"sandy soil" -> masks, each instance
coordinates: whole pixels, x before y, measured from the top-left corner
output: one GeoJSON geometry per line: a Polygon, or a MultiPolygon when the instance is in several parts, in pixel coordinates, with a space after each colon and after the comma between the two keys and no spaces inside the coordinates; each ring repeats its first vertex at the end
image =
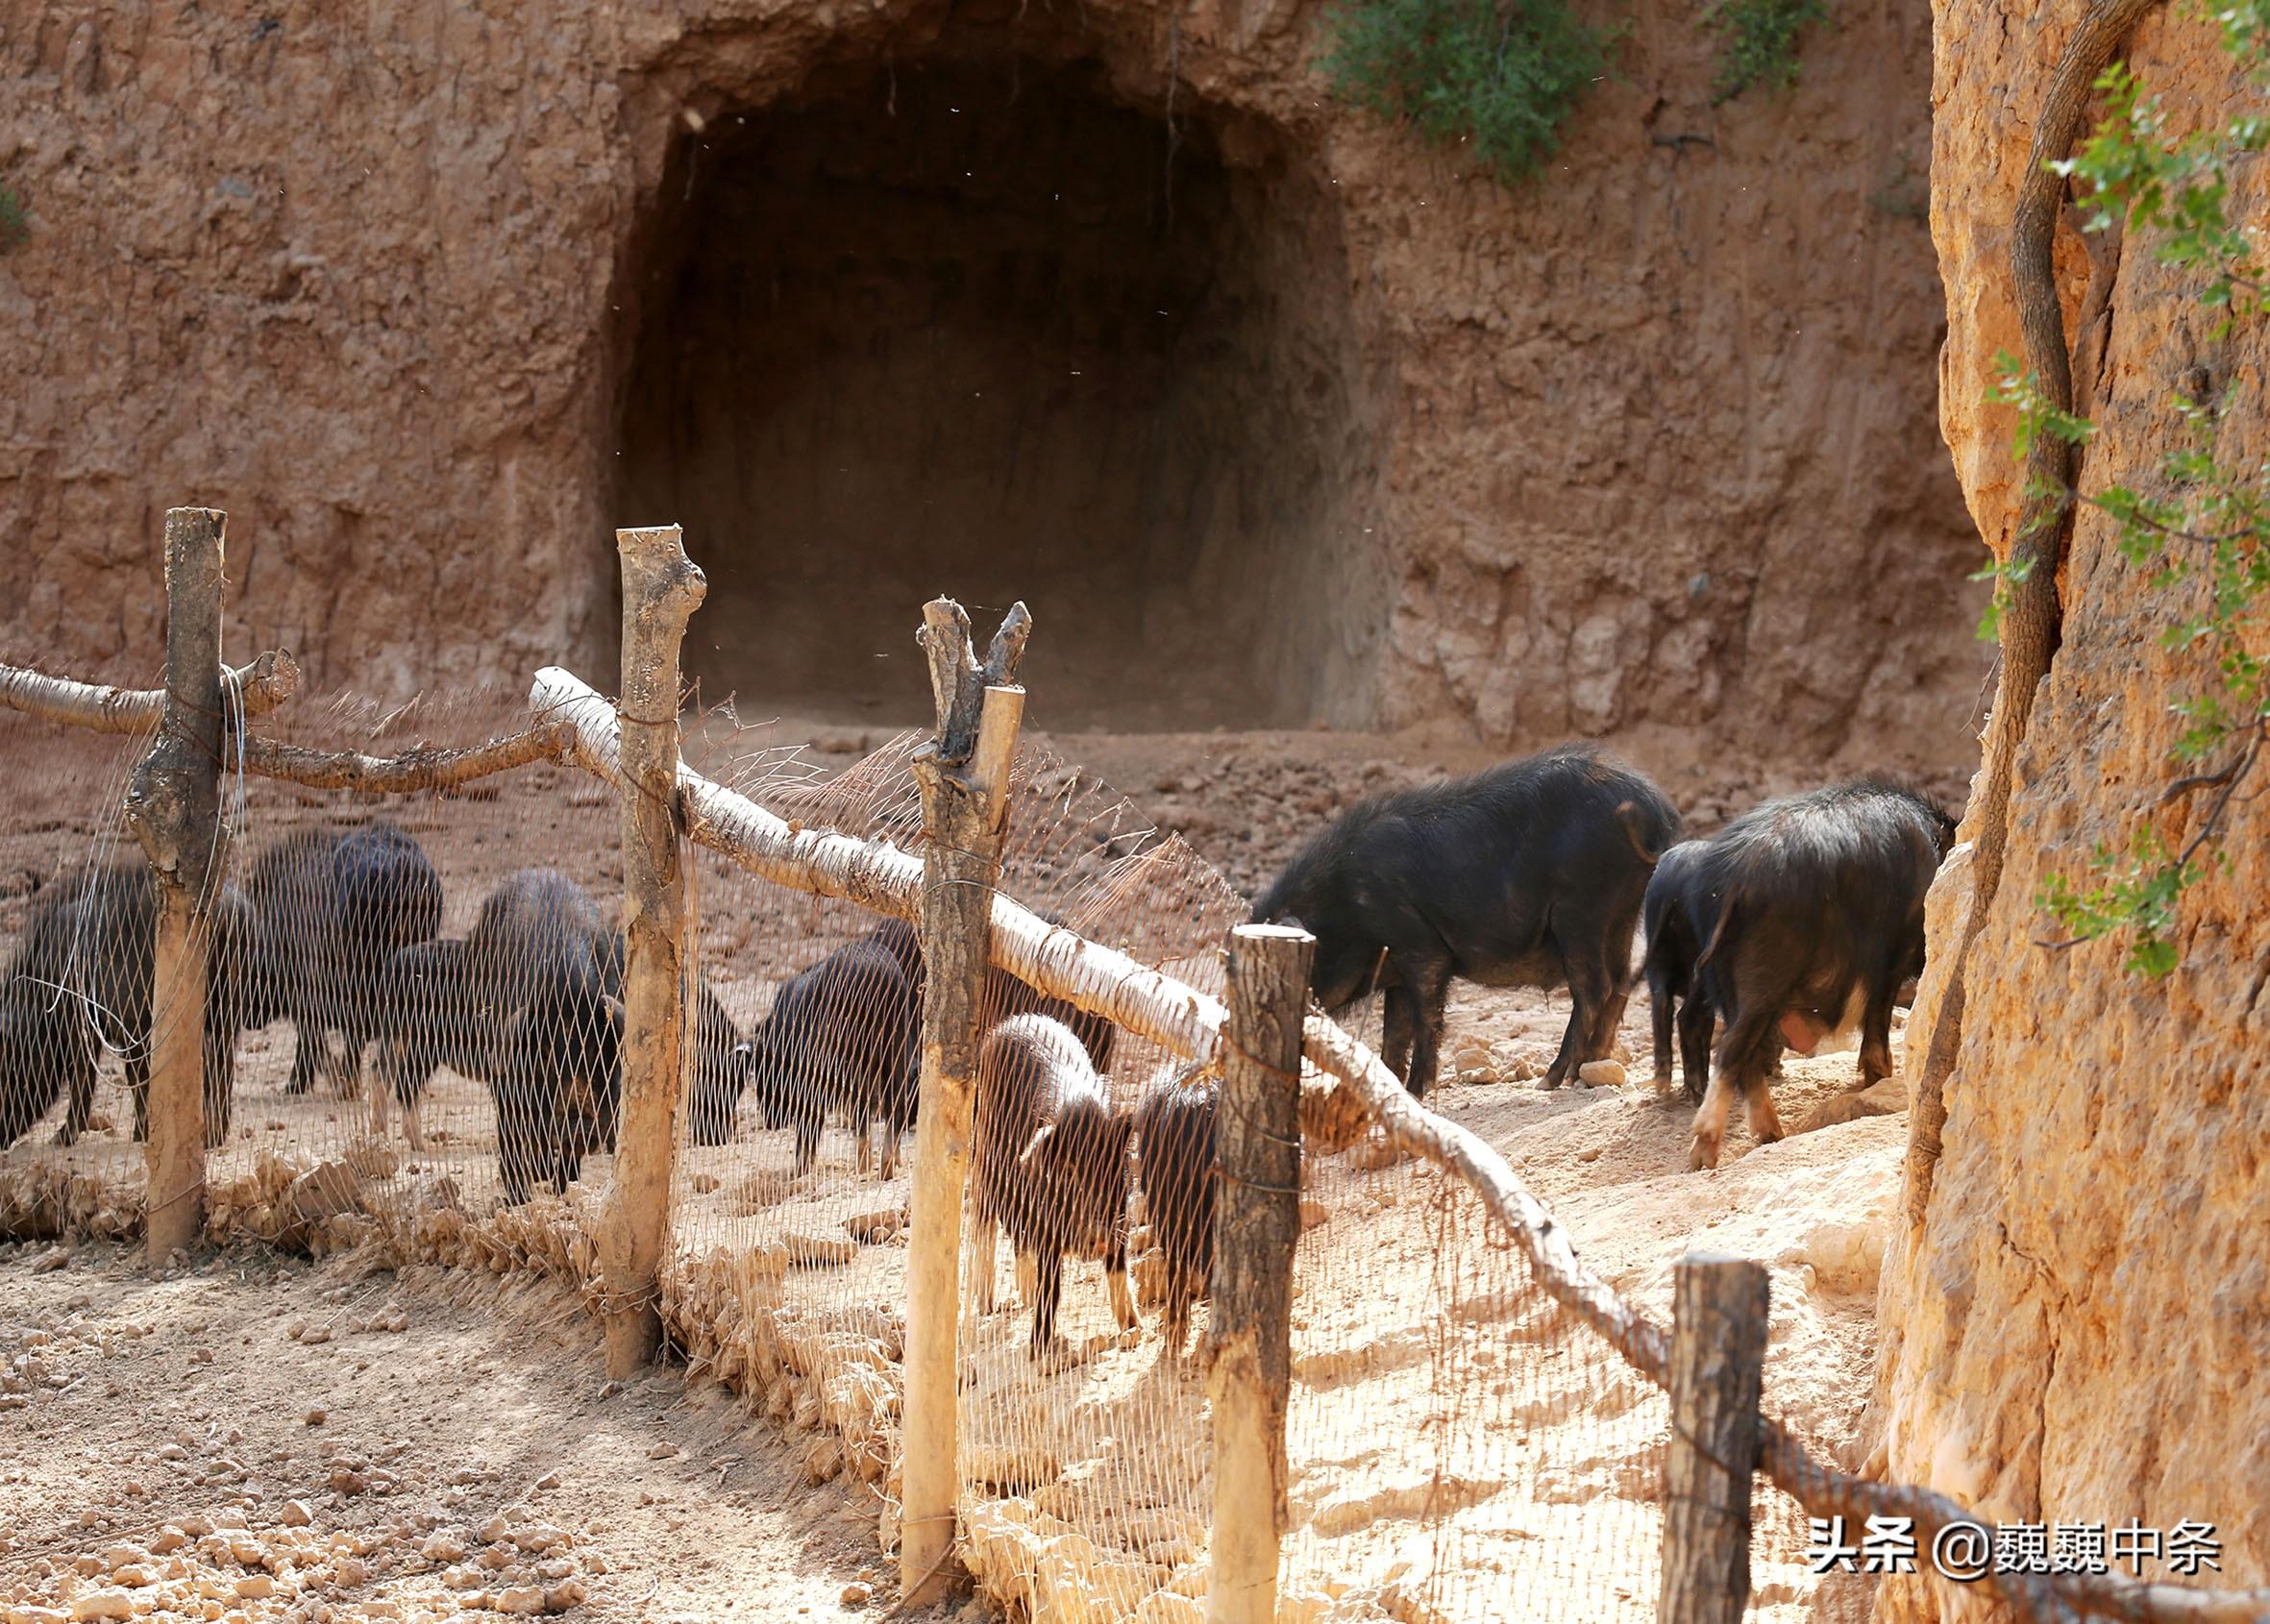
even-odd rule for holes
{"type": "Polygon", "coordinates": [[[882,1610],[859,1595],[878,1579],[874,1491],[857,1483],[808,1484],[796,1449],[721,1391],[666,1367],[622,1387],[603,1381],[596,1326],[555,1287],[430,1269],[376,1270],[353,1254],[319,1267],[247,1248],[150,1279],[134,1252],[95,1244],[62,1252],[38,1244],[0,1248],[0,1366],[21,1390],[0,1399],[0,1612],[38,1619],[42,1607],[100,1617],[114,1595],[136,1616],[198,1618],[415,1618],[532,1607],[604,1619],[825,1618],[882,1610]]]}

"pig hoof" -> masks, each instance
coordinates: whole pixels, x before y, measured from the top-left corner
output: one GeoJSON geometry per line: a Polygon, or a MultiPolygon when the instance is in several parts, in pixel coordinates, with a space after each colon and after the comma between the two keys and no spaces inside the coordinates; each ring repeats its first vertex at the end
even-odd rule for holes
{"type": "Polygon", "coordinates": [[[1719,1142],[1715,1138],[1707,1139],[1697,1134],[1690,1144],[1690,1170],[1710,1170],[1715,1169],[1719,1153],[1719,1142]]]}
{"type": "Polygon", "coordinates": [[[79,1129],[66,1125],[59,1128],[53,1138],[53,1142],[57,1146],[67,1147],[75,1144],[79,1136],[79,1129]]]}
{"type": "Polygon", "coordinates": [[[1668,1070],[1656,1073],[1652,1080],[1652,1087],[1657,1099],[1667,1099],[1671,1097],[1675,1085],[1674,1076],[1668,1070]]]}

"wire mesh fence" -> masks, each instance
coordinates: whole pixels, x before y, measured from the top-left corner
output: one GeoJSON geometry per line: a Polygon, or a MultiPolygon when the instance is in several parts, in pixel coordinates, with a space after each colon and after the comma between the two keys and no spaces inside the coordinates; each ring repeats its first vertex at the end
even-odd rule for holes
{"type": "MultiPolygon", "coordinates": [[[[626,972],[622,793],[571,764],[536,759],[479,779],[402,793],[310,787],[223,762],[223,861],[201,914],[211,971],[201,1012],[155,996],[151,966],[156,890],[117,810],[149,735],[86,736],[6,716],[14,746],[42,741],[0,874],[0,1191],[12,1233],[132,1232],[142,1181],[135,1087],[160,1034],[191,1021],[206,1034],[208,1231],[316,1246],[374,1241],[447,1264],[549,1269],[600,1295],[598,1226],[616,1165],[626,972]]],[[[1457,1158],[1414,1154],[1416,1114],[1306,1151],[1293,1274],[1280,1615],[1299,1620],[1633,1617],[1657,1611],[1669,1413],[1658,1330],[1564,1262],[1457,1158]]],[[[1206,1605],[1216,1510],[1209,1366],[1221,1059],[1143,1035],[994,968],[982,1000],[955,1354],[958,1552],[984,1589],[1038,1617],[1190,1619],[1206,1605]]],[[[809,1435],[808,1470],[871,1484],[885,1546],[898,1537],[910,1215],[925,979],[919,929],[849,899],[780,885],[715,850],[681,842],[690,925],[662,1322],[688,1362],[809,1435]]],[[[1216,1010],[1227,988],[1222,943],[1247,905],[1211,867],[1074,765],[1029,744],[1015,757],[999,893],[1216,1010]]],[[[688,765],[788,823],[912,854],[925,838],[908,734],[831,775],[720,717],[687,735],[688,765]]],[[[1761,1618],[1860,1618],[1871,1604],[1863,1576],[1814,1573],[1806,1517],[1875,1491],[1815,1464],[1783,1433],[1758,1510],[1749,1611],[1761,1618]]],[[[496,691],[382,706],[349,695],[289,707],[259,727],[269,746],[389,757],[465,747],[526,727],[527,698],[496,691]]],[[[1303,1094],[1350,1089],[1377,1063],[1344,1038],[1309,1053],[1303,1094]]],[[[2021,1616],[2132,1614],[2012,1585],[2021,1616]]]]}

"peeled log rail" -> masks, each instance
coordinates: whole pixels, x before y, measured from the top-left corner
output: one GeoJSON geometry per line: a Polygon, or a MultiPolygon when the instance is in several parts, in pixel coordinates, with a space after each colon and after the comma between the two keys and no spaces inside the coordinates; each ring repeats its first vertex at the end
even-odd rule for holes
{"type": "MultiPolygon", "coordinates": [[[[139,690],[86,683],[0,663],[0,705],[52,723],[106,733],[130,734],[154,731],[162,715],[166,695],[163,689],[139,690]]],[[[264,715],[282,706],[296,691],[299,670],[288,652],[271,650],[245,666],[227,671],[220,685],[224,695],[234,685],[246,717],[264,715]]]]}
{"type": "Polygon", "coordinates": [[[331,752],[286,745],[268,739],[249,736],[242,741],[242,766],[247,773],[318,789],[341,789],[369,794],[443,791],[538,760],[570,761],[575,750],[575,730],[565,722],[548,722],[477,746],[454,750],[415,750],[390,757],[376,757],[350,751],[331,752]]]}
{"type": "MultiPolygon", "coordinates": [[[[1130,958],[1050,923],[1008,898],[993,898],[990,962],[1032,985],[1182,1055],[1212,1063],[1219,1054],[1227,1011],[1220,1001],[1130,958]]],[[[924,865],[919,857],[891,845],[793,825],[735,792],[715,783],[681,763],[677,782],[687,837],[727,856],[757,877],[810,894],[845,898],[878,913],[918,923],[924,865]]],[[[619,735],[610,702],[568,671],[546,667],[536,677],[530,704],[539,717],[570,723],[577,733],[574,761],[613,784],[621,784],[619,735]]]]}

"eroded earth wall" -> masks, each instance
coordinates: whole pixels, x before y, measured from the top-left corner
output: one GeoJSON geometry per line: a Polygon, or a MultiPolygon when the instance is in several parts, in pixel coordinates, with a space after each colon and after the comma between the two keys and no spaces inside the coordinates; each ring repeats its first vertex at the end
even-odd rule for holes
{"type": "MultiPolygon", "coordinates": [[[[2190,1582],[2261,1586],[2270,1573],[2270,824],[2258,781],[2233,804],[2219,863],[2181,901],[2181,967],[2160,983],[2127,974],[2118,942],[2048,949],[2060,931],[2035,900],[2053,874],[2084,883],[2097,845],[2124,849],[2147,823],[2180,849],[2213,799],[2197,793],[2163,806],[2181,701],[2213,686],[2208,661],[2159,642],[2198,587],[2156,589],[2118,554],[2108,520],[2084,509],[2062,577],[2063,642],[2036,702],[2019,763],[2007,869],[1974,956],[1961,1060],[1947,1084],[1944,1142],[1923,1227],[1892,1238],[1882,1282],[1880,1379],[1874,1415],[1892,1476],[1957,1494],[1991,1522],[2217,1523],[2224,1565],[2190,1582]]],[[[2021,490],[2007,410],[1984,405],[1997,352],[2021,350],[2008,275],[2009,228],[2036,107],[2081,5],[2016,8],[1991,0],[1937,0],[1933,220],[1950,316],[1943,396],[1946,432],[1980,529],[2005,555],[2021,490]]],[[[2140,233],[2119,251],[2102,363],[2085,368],[2076,385],[2100,430],[2085,455],[2084,493],[2120,482],[2163,497],[2174,395],[2234,399],[2210,438],[2218,461],[2256,469],[2270,446],[2263,411],[2264,328],[2253,320],[2218,337],[2219,313],[2197,304],[2200,276],[2163,266],[2140,233]]],[[[2164,103],[2171,135],[2222,120],[2261,92],[2236,77],[2209,24],[2169,6],[2147,15],[2126,56],[2164,103]]],[[[1956,880],[1935,898],[1923,1011],[1936,999],[1966,903],[1956,880]]],[[[2085,251],[2068,223],[2058,255],[2069,331],[2087,279],[2085,251]]],[[[2259,232],[2266,216],[2258,170],[2240,165],[2233,213],[2259,232]]],[[[1891,1589],[1878,1616],[1931,1617],[1940,1600],[1891,1589]]]]}
{"type": "MultiPolygon", "coordinates": [[[[1222,487],[1251,505],[1327,468],[1332,481],[1281,570],[1214,572],[1225,594],[1278,593],[1295,626],[1229,628],[1300,689],[1269,716],[1364,725],[1452,718],[1509,743],[1662,722],[1795,755],[1860,740],[1885,755],[1960,751],[1981,667],[1962,579],[1977,551],[1933,423],[1934,359],[1943,323],[1923,215],[1929,48],[1923,13],[1884,0],[1844,6],[1807,41],[1800,87],[1712,104],[1713,42],[1687,5],[1641,0],[1616,57],[1542,177],[1515,192],[1331,102],[1315,68],[1322,13],[1304,0],[1087,0],[1077,4],[703,0],[658,9],[556,0],[343,8],[268,1],[179,7],[29,0],[0,23],[0,176],[31,209],[31,238],[0,260],[0,521],[13,544],[0,629],[10,653],[75,667],[159,648],[155,559],[162,508],[190,501],[227,508],[237,631],[292,645],[324,679],[391,690],[476,676],[506,680],[565,653],[605,677],[613,666],[611,525],[674,516],[621,512],[623,425],[664,188],[705,125],[944,54],[1091,64],[1103,93],[1258,178],[1244,195],[1303,211],[1296,229],[1240,240],[1323,245],[1272,293],[1273,248],[1219,294],[1265,326],[1214,351],[1276,366],[1290,333],[1332,381],[1328,433],[1281,468],[1242,468],[1222,487]],[[1345,287],[1345,331],[1312,340],[1268,313],[1272,300],[1311,309],[1320,274],[1345,287]]],[[[1295,419],[1312,379],[1255,394],[1295,419]]],[[[691,537],[726,599],[732,560],[691,537]]]]}

